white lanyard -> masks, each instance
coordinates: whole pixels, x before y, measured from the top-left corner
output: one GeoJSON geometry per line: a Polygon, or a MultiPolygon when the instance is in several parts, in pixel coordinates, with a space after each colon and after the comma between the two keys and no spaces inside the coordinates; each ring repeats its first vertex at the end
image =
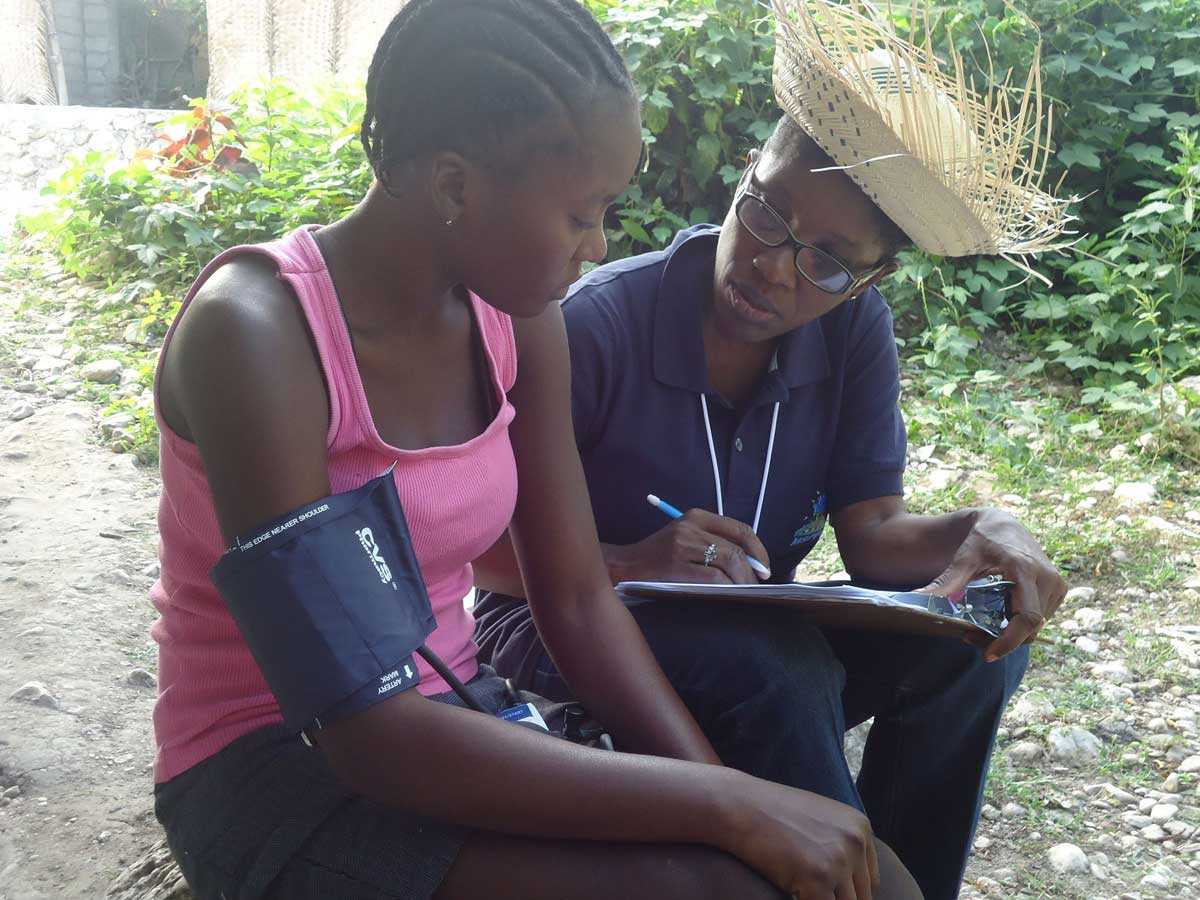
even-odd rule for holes
{"type": "MultiPolygon", "coordinates": [[[[764,501],[773,452],[773,448],[780,405],[780,401],[775,402],[771,426],[758,499],[752,526],[752,530],[757,533],[764,501]]],[[[705,395],[701,392],[700,399],[715,483],[717,514],[723,516],[723,495],[718,462],[712,432],[708,408],[705,395]]]]}

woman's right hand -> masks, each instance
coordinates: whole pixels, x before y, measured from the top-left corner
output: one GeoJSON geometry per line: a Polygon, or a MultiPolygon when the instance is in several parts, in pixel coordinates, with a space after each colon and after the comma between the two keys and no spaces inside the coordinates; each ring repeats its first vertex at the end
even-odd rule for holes
{"type": "Polygon", "coordinates": [[[730,775],[734,800],[715,843],[766,877],[786,894],[799,900],[870,900],[879,883],[879,868],[872,829],[866,816],[850,806],[810,792],[789,788],[726,769],[730,775]]]}
{"type": "Polygon", "coordinates": [[[751,528],[743,522],[699,509],[691,509],[639,543],[627,545],[603,545],[605,561],[615,582],[632,580],[728,584],[757,584],[761,579],[748,564],[747,557],[751,556],[769,567],[770,563],[766,549],[751,528]],[[707,548],[714,545],[717,553],[709,565],[704,563],[707,548]]]}

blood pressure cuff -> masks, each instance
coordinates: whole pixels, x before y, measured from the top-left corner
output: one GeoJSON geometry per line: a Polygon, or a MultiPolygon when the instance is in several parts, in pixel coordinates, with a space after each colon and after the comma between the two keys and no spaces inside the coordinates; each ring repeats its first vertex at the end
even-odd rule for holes
{"type": "Polygon", "coordinates": [[[209,573],[278,702],[286,725],[296,731],[322,727],[416,685],[420,679],[411,655],[437,626],[390,470],[360,488],[312,502],[240,536],[209,573]]]}

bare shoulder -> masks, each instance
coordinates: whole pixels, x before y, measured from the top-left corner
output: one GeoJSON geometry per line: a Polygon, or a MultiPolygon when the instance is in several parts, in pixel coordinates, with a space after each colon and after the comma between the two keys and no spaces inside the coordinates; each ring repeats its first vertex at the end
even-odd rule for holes
{"type": "Polygon", "coordinates": [[[199,289],[178,324],[163,363],[159,400],[165,419],[179,435],[194,439],[188,410],[197,394],[210,395],[223,389],[260,405],[291,393],[294,402],[309,402],[328,409],[309,329],[291,288],[277,277],[277,268],[269,258],[243,255],[218,268],[199,289]],[[306,397],[306,391],[316,387],[316,395],[306,397]]]}
{"type": "Polygon", "coordinates": [[[183,315],[166,352],[159,389],[160,410],[169,428],[197,446],[226,538],[272,516],[328,493],[326,436],[329,422],[329,405],[325,383],[304,315],[290,287],[277,278],[275,267],[268,259],[242,258],[222,267],[202,286],[183,315]]]}

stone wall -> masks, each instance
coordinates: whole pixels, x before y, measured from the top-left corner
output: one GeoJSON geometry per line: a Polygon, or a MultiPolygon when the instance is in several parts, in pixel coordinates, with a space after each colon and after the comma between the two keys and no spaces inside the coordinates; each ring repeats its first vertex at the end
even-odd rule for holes
{"type": "Polygon", "coordinates": [[[179,110],[167,110],[73,106],[38,106],[0,103],[0,196],[11,193],[31,193],[43,186],[50,175],[61,169],[69,154],[90,150],[110,151],[128,160],[137,148],[148,145],[162,120],[178,114],[179,110]]]}

